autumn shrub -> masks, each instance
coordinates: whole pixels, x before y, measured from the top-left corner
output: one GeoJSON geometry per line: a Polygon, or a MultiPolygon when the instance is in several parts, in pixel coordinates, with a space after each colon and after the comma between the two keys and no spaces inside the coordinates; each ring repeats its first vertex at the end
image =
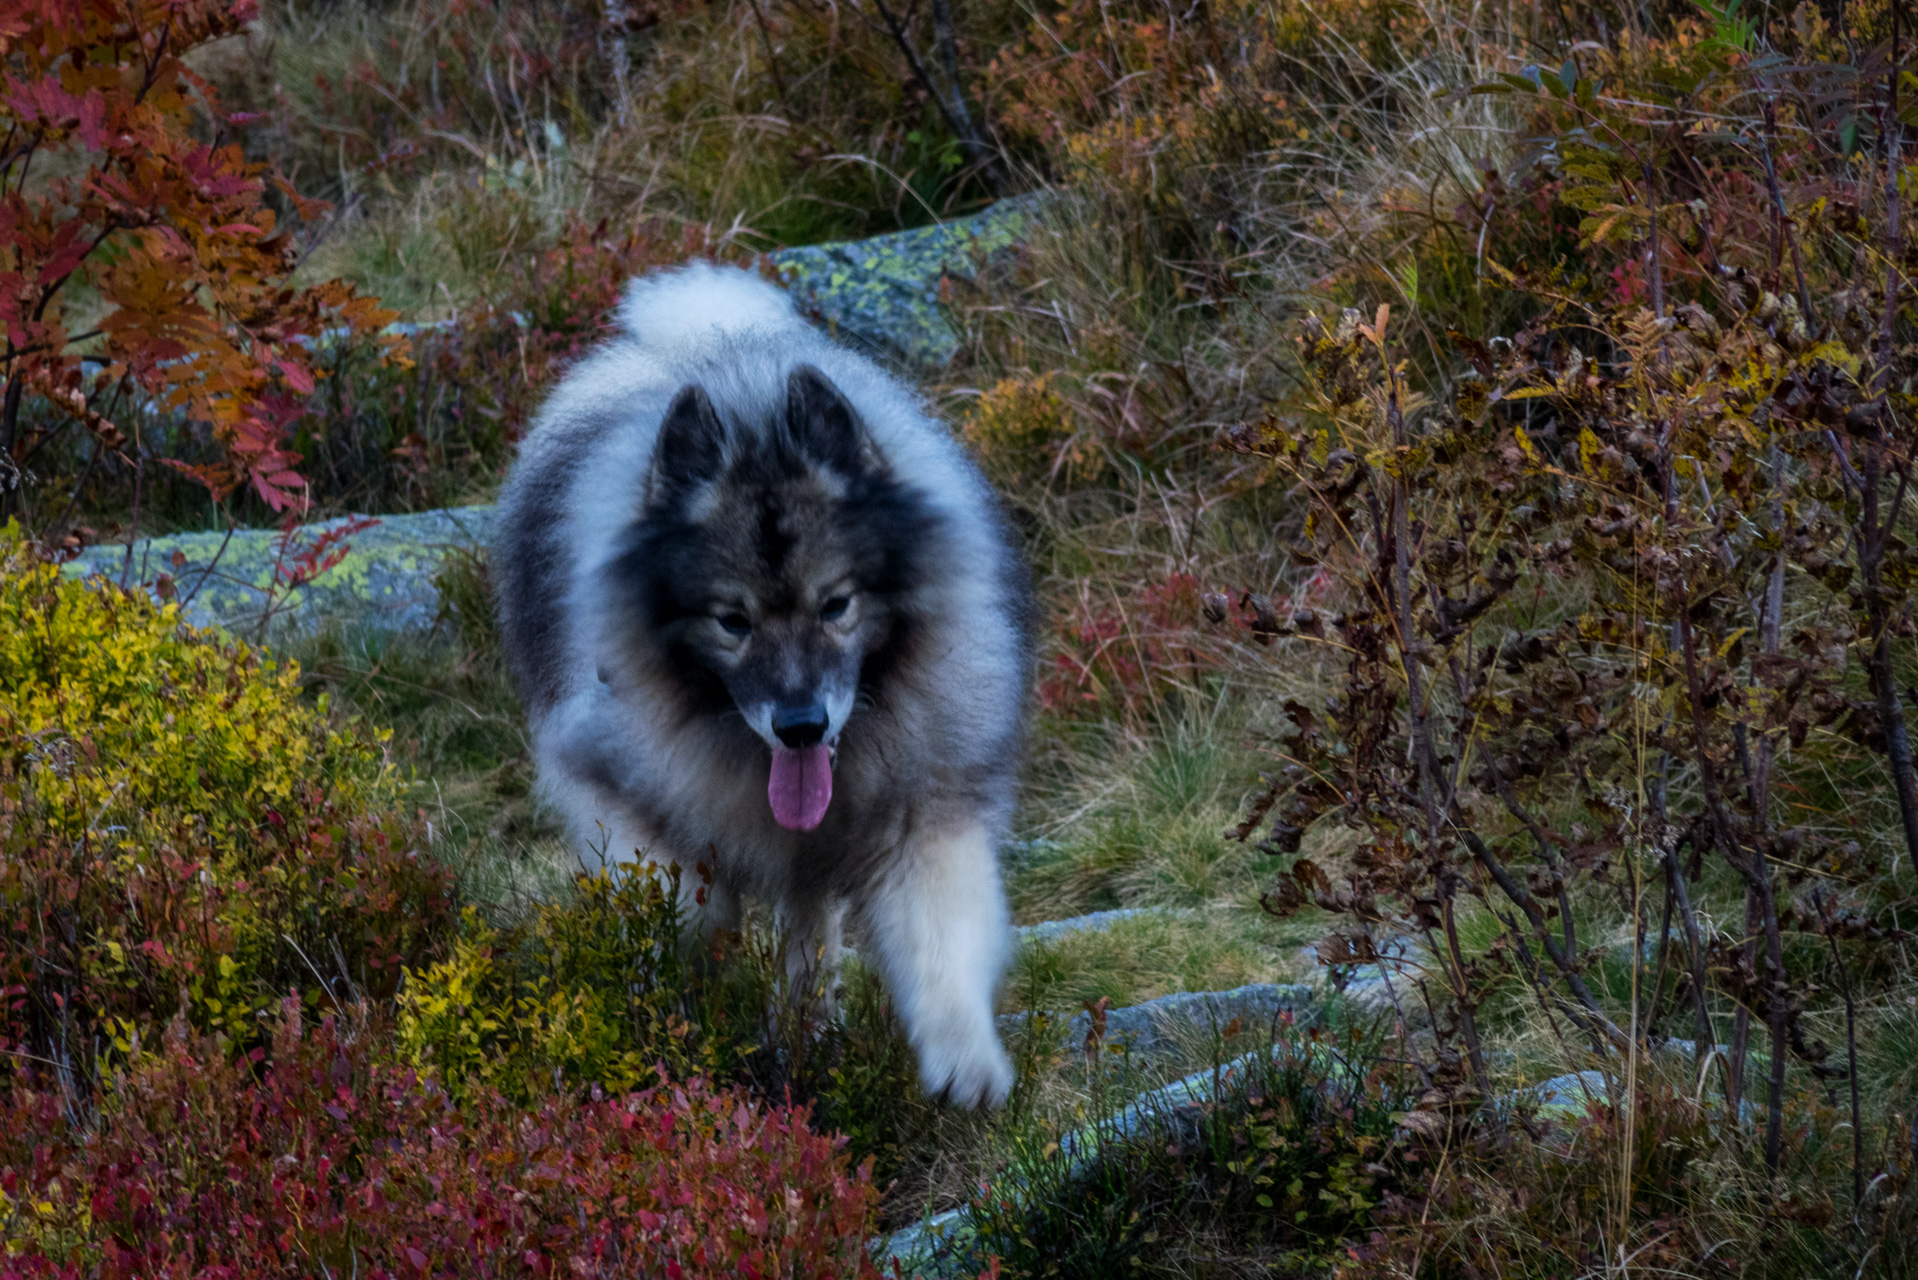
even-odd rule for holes
{"type": "MultiPolygon", "coordinates": [[[[1424,1123],[1403,1133],[1396,1163],[1407,1173],[1382,1193],[1367,1230],[1356,1234],[1337,1274],[1355,1277],[1410,1267],[1416,1258],[1435,1277],[1471,1277],[1523,1269],[1529,1275],[1574,1275],[1606,1264],[1607,1241],[1629,1231],[1640,1243],[1632,1265],[1652,1275],[1734,1274],[1791,1277],[1826,1274],[1829,1244],[1822,1237],[1841,1216],[1836,1204],[1812,1188],[1844,1162],[1843,1150],[1811,1151],[1805,1176],[1783,1195],[1726,1161],[1713,1106],[1688,1093],[1689,1082],[1643,1063],[1630,1106],[1613,1106],[1602,1086],[1567,1114],[1550,1117],[1513,1112],[1511,1127],[1464,1136],[1440,1107],[1413,1116],[1424,1123]]],[[[1808,1099],[1794,1118],[1810,1128],[1836,1119],[1808,1099]]]]}
{"type": "Polygon", "coordinates": [[[304,1030],[299,1001],[288,999],[266,1050],[235,1059],[216,1043],[176,1035],[118,1072],[93,1124],[78,1128],[55,1095],[17,1088],[0,1114],[0,1235],[7,1240],[4,1274],[25,1277],[420,1275],[489,1277],[565,1275],[816,1278],[877,1274],[864,1249],[878,1193],[864,1169],[851,1167],[839,1141],[810,1130],[803,1109],[771,1105],[693,1080],[610,1099],[550,1095],[527,1108],[479,1091],[459,1106],[429,1077],[381,1062],[374,1029],[329,1018],[304,1030]]]}
{"type": "Polygon", "coordinates": [[[855,1158],[873,1158],[883,1183],[912,1158],[908,1148],[937,1110],[920,1095],[913,1056],[876,976],[857,966],[840,976],[838,998],[829,1008],[821,991],[795,991],[786,980],[777,937],[762,926],[713,939],[707,949],[688,951],[675,885],[703,873],[628,863],[576,878],[568,894],[533,904],[511,925],[490,925],[470,910],[444,958],[407,974],[397,996],[396,1049],[401,1059],[432,1075],[457,1099],[494,1095],[524,1105],[555,1092],[617,1094],[697,1076],[748,1088],[763,1100],[807,1103],[823,1128],[846,1135],[855,1158]]]}
{"type": "Polygon", "coordinates": [[[185,627],[172,604],[157,607],[141,594],[69,576],[26,544],[15,527],[0,545],[0,980],[6,986],[5,1047],[15,1072],[51,1065],[80,1084],[176,1019],[242,1047],[260,1040],[258,1017],[292,989],[319,1003],[393,992],[403,964],[422,962],[452,922],[448,877],[424,848],[424,832],[398,810],[400,789],[380,736],[361,726],[334,723],[325,706],[302,701],[296,668],[276,665],[242,644],[185,627]]]}
{"type": "Polygon", "coordinates": [[[1321,960],[1380,965],[1433,1004],[1408,1045],[1455,1117],[1451,1143],[1503,1141],[1495,1043],[1515,1030],[1615,1079],[1668,1042],[1690,1069],[1679,1097],[1643,1084],[1605,1120],[1610,1136],[1509,1175],[1553,1207],[1516,1202],[1475,1246],[1487,1180],[1430,1178],[1418,1221],[1459,1227],[1442,1246],[1401,1217],[1406,1253],[1468,1276],[1523,1266],[1550,1275],[1626,1250],[1674,1273],[1896,1269],[1893,1223],[1907,1219],[1908,1099],[1863,1097],[1859,1029],[1899,962],[1918,824],[1904,688],[1912,662],[1908,522],[1911,331],[1903,141],[1912,85],[1899,44],[1848,9],[1844,36],[1811,8],[1767,27],[1728,8],[1594,40],[1551,66],[1517,66],[1454,92],[1508,102],[1528,132],[1516,166],[1461,209],[1445,250],[1408,249],[1399,279],[1470,243],[1479,283],[1499,307],[1445,307],[1421,294],[1304,318],[1295,340],[1301,390],[1225,439],[1273,469],[1306,514],[1274,531],[1330,584],[1323,605],[1274,610],[1276,654],[1327,664],[1329,693],[1285,700],[1269,778],[1238,834],[1283,859],[1266,907],[1282,917],[1325,911],[1337,921],[1321,960]],[[1728,1204],[1740,1219],[1726,1248],[1691,1246],[1728,1204]],[[1510,328],[1460,328],[1501,315],[1510,328]]]}
{"type": "Polygon", "coordinates": [[[969,408],[960,429],[982,462],[993,469],[1017,474],[1037,472],[1048,481],[1069,480],[1087,463],[1080,456],[1084,447],[1077,439],[1073,412],[1060,392],[1055,375],[1049,372],[1032,376],[1004,378],[981,394],[969,408]]]}
{"type": "Polygon", "coordinates": [[[560,1087],[621,1093],[699,1072],[737,1076],[740,1050],[755,1033],[752,1008],[744,1022],[727,1002],[722,976],[702,973],[683,950],[675,887],[680,873],[662,875],[649,864],[626,864],[576,880],[570,897],[532,905],[524,922],[505,930],[490,927],[471,912],[447,956],[422,970],[410,971],[398,997],[398,1045],[407,1059],[434,1073],[455,1097],[484,1091],[526,1100],[560,1087]]]}
{"type": "Polygon", "coordinates": [[[0,510],[47,531],[65,524],[79,506],[139,505],[138,483],[168,462],[222,502],[237,493],[276,513],[301,502],[304,486],[288,437],[299,397],[315,387],[307,344],[331,328],[369,334],[394,317],[338,281],[293,288],[301,248],[270,205],[269,194],[290,202],[303,219],[320,213],[274,173],[245,159],[235,137],[253,118],[224,108],[209,83],[186,65],[185,54],[241,30],[256,12],[250,0],[157,0],[129,5],[47,0],[9,8],[0,30],[0,323],[6,330],[0,352],[0,448],[6,468],[0,510]]]}
{"type": "Polygon", "coordinates": [[[1061,620],[1038,681],[1038,698],[1043,709],[1063,717],[1092,716],[1133,725],[1180,697],[1200,696],[1225,662],[1235,638],[1253,639],[1260,619],[1250,612],[1218,605],[1225,593],[1207,592],[1191,573],[1175,572],[1165,581],[1145,584],[1135,599],[1099,602],[1088,593],[1061,620]],[[1220,613],[1230,611],[1241,637],[1207,624],[1206,611],[1220,613]]]}

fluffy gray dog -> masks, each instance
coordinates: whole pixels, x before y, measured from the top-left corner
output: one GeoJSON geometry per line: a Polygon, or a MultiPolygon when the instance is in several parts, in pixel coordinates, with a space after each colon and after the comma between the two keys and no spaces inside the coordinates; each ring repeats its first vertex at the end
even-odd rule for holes
{"type": "Polygon", "coordinates": [[[493,553],[503,633],[529,712],[543,786],[593,856],[709,866],[713,880],[698,918],[708,931],[733,925],[742,892],[776,903],[794,977],[835,961],[848,908],[911,1038],[926,1091],[969,1106],[1002,1103],[1014,1078],[994,1025],[994,992],[1009,955],[1009,922],[994,855],[1007,821],[1021,745],[1030,660],[1029,588],[993,493],[959,447],[898,381],[809,328],[780,289],[743,271],[697,264],[633,283],[618,316],[622,332],[566,375],[528,436],[502,499],[493,553]]]}

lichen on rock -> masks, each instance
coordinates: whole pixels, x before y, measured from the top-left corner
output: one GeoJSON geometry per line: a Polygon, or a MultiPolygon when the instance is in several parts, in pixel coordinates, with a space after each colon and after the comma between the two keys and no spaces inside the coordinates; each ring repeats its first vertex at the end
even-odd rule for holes
{"type": "Polygon", "coordinates": [[[158,585],[164,574],[167,590],[184,603],[183,618],[196,626],[220,626],[243,633],[258,629],[271,604],[274,626],[308,627],[343,618],[378,629],[399,630],[429,627],[440,609],[434,578],[449,551],[485,546],[493,509],[487,505],[381,517],[346,539],[340,561],[305,585],[287,591],[299,552],[354,518],[346,517],[298,527],[284,546],[277,530],[243,530],[166,535],[142,540],[132,546],[106,545],[87,549],[66,567],[67,573],[158,585]]]}
{"type": "Polygon", "coordinates": [[[851,345],[907,366],[938,367],[948,364],[959,349],[959,338],[948,318],[942,291],[948,281],[975,282],[983,266],[1021,243],[1031,227],[1039,196],[1029,195],[1003,200],[970,217],[858,241],[827,243],[778,251],[769,255],[799,306],[851,345]]]}

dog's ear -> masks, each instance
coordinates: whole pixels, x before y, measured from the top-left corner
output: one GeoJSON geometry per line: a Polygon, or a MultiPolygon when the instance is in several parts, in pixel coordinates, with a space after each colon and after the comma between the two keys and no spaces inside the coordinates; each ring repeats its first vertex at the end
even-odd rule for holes
{"type": "Polygon", "coordinates": [[[724,465],[723,428],[707,394],[698,384],[689,384],[676,395],[664,416],[656,442],[648,487],[648,504],[716,477],[724,465]]]}
{"type": "Polygon", "coordinates": [[[789,376],[787,412],[789,430],[794,441],[808,457],[845,475],[856,475],[875,466],[877,459],[860,417],[836,386],[817,368],[802,363],[789,376]]]}

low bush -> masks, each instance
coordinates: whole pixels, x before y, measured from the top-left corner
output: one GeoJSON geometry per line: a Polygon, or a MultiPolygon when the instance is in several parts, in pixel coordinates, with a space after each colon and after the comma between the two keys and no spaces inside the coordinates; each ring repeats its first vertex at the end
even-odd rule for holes
{"type": "MultiPolygon", "coordinates": [[[[1210,594],[1190,572],[1174,572],[1162,581],[1150,581],[1129,598],[1115,593],[1105,600],[1095,599],[1089,585],[1060,621],[1038,680],[1038,698],[1044,710],[1062,718],[1091,717],[1136,728],[1188,696],[1203,695],[1209,679],[1221,669],[1237,638],[1204,625],[1210,594]]],[[[1237,630],[1248,633],[1258,623],[1234,614],[1237,630]]]]}
{"type": "Polygon", "coordinates": [[[1393,1091],[1383,1079],[1356,1080],[1317,1036],[1292,1038],[1232,1063],[1213,1101],[1162,1106],[1130,1130],[1097,1131],[1096,1151],[1078,1163],[1059,1157],[1063,1135],[1040,1133],[991,1193],[971,1208],[979,1256],[997,1256],[1008,1274],[1038,1276],[1146,1274],[1319,1274],[1345,1254],[1345,1241],[1364,1234],[1374,1211],[1393,1189],[1393,1091]]]}
{"type": "Polygon", "coordinates": [[[751,1036],[753,1008],[734,1010],[722,973],[699,974],[678,945],[681,931],[675,896],[678,873],[662,880],[650,865],[622,864],[599,874],[579,877],[566,901],[535,903],[521,923],[505,930],[490,927],[469,909],[464,929],[446,958],[409,976],[398,996],[399,1048],[412,1062],[435,1072],[455,1097],[498,1092],[523,1103],[557,1088],[597,1087],[616,1093],[702,1071],[736,1076],[741,1043],[751,1036]]]}
{"type": "Polygon", "coordinates": [[[881,1178],[891,1178],[909,1159],[907,1148],[937,1110],[919,1095],[915,1063],[876,976],[850,964],[830,1008],[818,993],[788,989],[776,937],[761,927],[717,938],[711,955],[690,955],[681,950],[682,922],[676,903],[678,870],[662,877],[649,865],[625,864],[575,879],[569,894],[534,904],[511,925],[491,925],[470,909],[447,957],[409,974],[397,997],[397,1047],[402,1059],[437,1076],[456,1099],[499,1096],[525,1106],[558,1090],[579,1097],[596,1090],[614,1094],[697,1075],[749,1088],[762,1098],[806,1103],[829,1130],[846,1134],[856,1158],[874,1157],[881,1178]]]}
{"type": "Polygon", "coordinates": [[[1100,458],[1076,430],[1075,417],[1052,372],[1031,376],[1002,378],[971,404],[960,429],[984,465],[1009,479],[1030,478],[1035,472],[1051,484],[1089,478],[1098,472],[1100,458]]]}
{"type": "Polygon", "coordinates": [[[0,1032],[11,1065],[51,1064],[74,1081],[91,1079],[100,1058],[127,1055],[174,1018],[243,1046],[259,1041],[258,1016],[292,989],[319,1003],[393,992],[403,964],[423,963],[453,920],[448,876],[423,849],[423,831],[396,809],[399,788],[380,735],[301,700],[296,668],[276,665],[244,646],[183,625],[173,604],[156,608],[144,595],[67,576],[14,533],[0,538],[0,985],[8,992],[0,1032]]]}
{"type": "Polygon", "coordinates": [[[770,949],[741,946],[739,962],[701,966],[681,952],[673,889],[638,867],[589,878],[507,926],[456,917],[451,873],[423,852],[424,826],[398,812],[404,788],[379,735],[302,696],[300,670],[180,622],[177,606],[64,572],[12,532],[0,551],[0,982],[5,984],[6,1103],[0,1105],[0,1274],[11,1276],[542,1275],[593,1265],[608,1275],[872,1275],[864,1250],[880,1193],[841,1140],[813,1131],[804,1106],[754,1098],[822,1095],[877,1140],[891,1135],[866,1057],[906,1069],[887,1097],[910,1097],[910,1062],[882,1010],[871,1010],[872,1055],[789,1026],[799,1050],[759,1038],[772,992],[770,949]],[[330,1010],[317,1033],[302,1031],[301,1007],[330,1010]]]}
{"type": "Polygon", "coordinates": [[[1500,1112],[1510,1125],[1485,1124],[1470,1138],[1439,1107],[1414,1114],[1397,1155],[1404,1173],[1382,1197],[1370,1232],[1356,1235],[1344,1275],[1412,1273],[1461,1278],[1500,1274],[1577,1275],[1616,1264],[1618,1246],[1608,1243],[1631,1231],[1642,1240],[1630,1263],[1641,1275],[1828,1275],[1793,1226],[1830,1223],[1832,1205],[1818,1198],[1773,1215],[1761,1208],[1764,1192],[1757,1180],[1728,1195],[1724,1168],[1713,1169],[1720,1153],[1710,1104],[1688,1095],[1689,1081],[1664,1079],[1647,1064],[1641,1070],[1630,1107],[1612,1106],[1600,1085],[1584,1106],[1556,1119],[1500,1112]],[[1767,1239],[1764,1254],[1748,1247],[1753,1236],[1767,1239]]]}
{"type": "Polygon", "coordinates": [[[811,1131],[802,1108],[763,1105],[743,1094],[691,1081],[610,1100],[551,1094],[529,1109],[480,1091],[462,1108],[429,1078],[378,1061],[376,1035],[326,1018],[315,1031],[303,1031],[299,1002],[288,999],[270,1051],[232,1059],[218,1043],[181,1036],[129,1065],[86,1130],[71,1124],[55,1096],[19,1089],[0,1113],[0,1229],[7,1244],[0,1275],[22,1278],[416,1276],[840,1277],[878,1274],[864,1251],[878,1194],[865,1168],[852,1168],[838,1140],[811,1131]]]}

